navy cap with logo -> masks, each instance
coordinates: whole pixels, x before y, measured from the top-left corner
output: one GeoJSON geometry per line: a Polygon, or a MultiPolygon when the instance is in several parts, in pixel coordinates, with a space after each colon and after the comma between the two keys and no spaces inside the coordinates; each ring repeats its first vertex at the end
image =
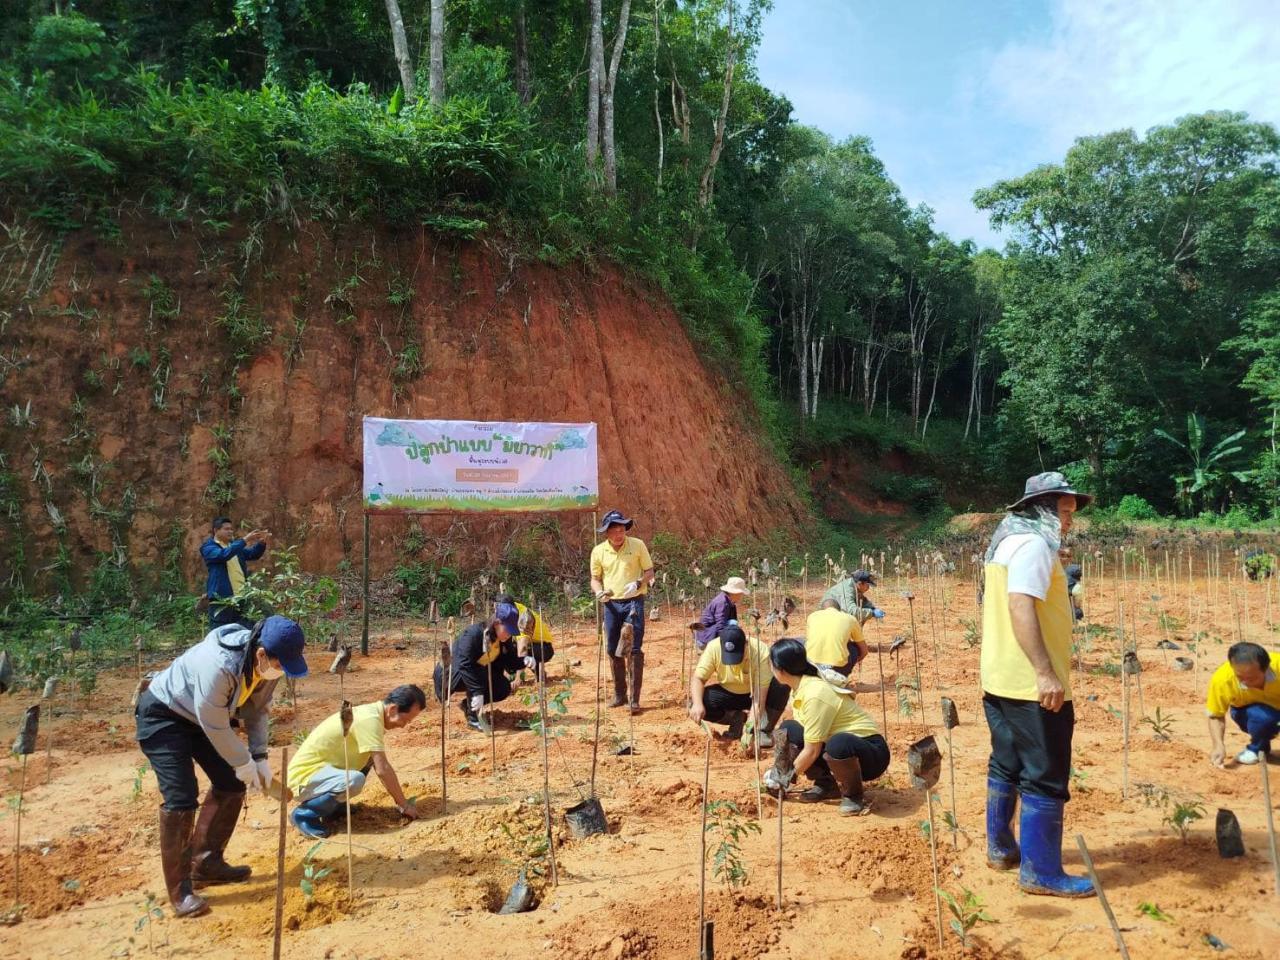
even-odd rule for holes
{"type": "Polygon", "coordinates": [[[606,533],[609,527],[615,524],[620,524],[628,531],[633,527],[634,520],[625,516],[621,511],[615,510],[611,510],[606,513],[597,529],[598,534],[606,533]]]}
{"type": "Polygon", "coordinates": [[[721,647],[721,661],[726,665],[737,665],[742,663],[745,657],[746,637],[742,629],[738,626],[736,621],[732,621],[722,630],[719,636],[721,647]]]}
{"type": "Polygon", "coordinates": [[[279,661],[286,675],[294,679],[305,677],[309,671],[304,657],[305,639],[302,629],[295,621],[280,615],[272,615],[263,622],[259,637],[260,646],[268,656],[279,661]]]}
{"type": "Polygon", "coordinates": [[[521,634],[518,609],[514,605],[506,603],[498,603],[495,610],[495,620],[502,624],[510,636],[514,637],[521,634]]]}

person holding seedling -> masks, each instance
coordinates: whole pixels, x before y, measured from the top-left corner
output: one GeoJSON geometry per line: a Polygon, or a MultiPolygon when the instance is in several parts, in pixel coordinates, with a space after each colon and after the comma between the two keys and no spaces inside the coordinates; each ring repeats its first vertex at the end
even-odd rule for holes
{"type": "Polygon", "coordinates": [[[1027,479],[1023,496],[1012,505],[994,533],[985,556],[985,591],[980,666],[984,711],[991,735],[987,804],[987,861],[995,870],[1019,869],[1019,886],[1028,893],[1067,897],[1086,897],[1096,894],[1089,878],[1069,876],[1062,869],[1063,810],[1067,800],[1074,718],[1070,679],[1073,614],[1065,574],[1058,552],[1076,510],[1093,499],[1075,490],[1060,472],[1046,472],[1027,479]],[[1014,835],[1012,821],[1020,797],[1022,806],[1018,840],[1014,835]]]}
{"type": "Polygon", "coordinates": [[[487,704],[503,701],[511,695],[512,687],[508,674],[514,674],[526,664],[516,655],[514,638],[521,633],[517,609],[512,603],[498,603],[490,623],[475,623],[463,629],[453,643],[451,666],[447,672],[442,663],[437,665],[434,672],[434,687],[437,698],[442,701],[460,690],[466,694],[460,705],[468,726],[484,733],[491,732],[490,721],[481,713],[487,704]]]}
{"type": "Polygon", "coordinates": [[[763,783],[773,793],[785,792],[799,775],[807,775],[814,783],[797,798],[803,802],[816,802],[840,797],[840,815],[864,815],[871,811],[864,794],[864,783],[878,778],[887,770],[890,760],[889,746],[869,715],[856,704],[850,691],[838,689],[820,677],[818,669],[806,656],[804,642],[794,638],[782,638],[770,648],[770,662],[774,679],[790,691],[792,718],[782,723],[774,740],[774,765],[764,773],[763,783]]]}
{"type": "Polygon", "coordinates": [[[699,619],[702,628],[695,633],[695,646],[700,651],[704,650],[723,630],[730,623],[739,619],[737,604],[740,599],[751,594],[743,577],[729,577],[714,598],[706,605],[699,619]]]}
{"type": "Polygon", "coordinates": [[[656,576],[646,544],[641,540],[627,535],[635,522],[616,509],[605,514],[596,532],[606,537],[594,547],[590,556],[591,588],[596,599],[603,604],[604,631],[614,685],[614,696],[609,705],[615,707],[629,704],[632,711],[639,709],[645,662],[642,647],[645,625],[645,597],[656,576]],[[624,622],[632,625],[632,648],[630,658],[630,696],[628,701],[627,661],[619,646],[624,622]]]}
{"type": "Polygon", "coordinates": [[[248,563],[260,559],[266,550],[269,531],[253,530],[243,538],[235,538],[233,522],[227,517],[216,517],[212,522],[212,535],[201,544],[200,552],[207,569],[205,600],[207,604],[210,628],[225,624],[234,623],[250,628],[252,624],[233,601],[243,592],[249,572],[248,563]]]}
{"type": "Polygon", "coordinates": [[[246,882],[251,868],[227,864],[223,854],[236,825],[248,788],[266,793],[272,776],[267,756],[269,711],[276,684],[281,677],[301,678],[307,674],[304,632],[295,621],[274,614],[248,629],[234,623],[218,627],[158,674],[139,698],[135,711],[137,741],[156,775],[161,795],[159,842],[165,886],[177,917],[197,916],[209,910],[207,901],[193,891],[196,884],[246,882]],[[194,766],[199,765],[212,784],[200,804],[194,766]],[[231,727],[234,716],[248,735],[246,746],[231,727]]]}
{"type": "Polygon", "coordinates": [[[408,684],[395,687],[383,699],[355,706],[344,750],[341,711],[333,713],[310,732],[289,765],[288,785],[298,802],[291,815],[294,826],[307,837],[325,839],[332,833],[327,820],[337,814],[346,799],[355,797],[363,790],[369,770],[375,771],[401,815],[411,820],[419,817],[414,800],[405,798],[398,776],[385,751],[386,730],[406,728],[426,706],[425,694],[417,685],[408,684]]]}
{"type": "Polygon", "coordinates": [[[865,623],[867,618],[883,619],[885,615],[884,611],[875,606],[868,595],[869,587],[877,584],[874,574],[860,568],[831,587],[822,595],[821,602],[834,601],[841,611],[852,614],[857,617],[860,623],[865,623]]]}
{"type": "Polygon", "coordinates": [[[769,648],[754,637],[748,638],[736,622],[730,622],[704,649],[690,679],[690,717],[695,723],[726,724],[725,740],[742,740],[749,711],[763,747],[772,745],[771,733],[786,706],[789,693],[786,687],[772,677],[769,662],[769,648]]]}
{"type": "Polygon", "coordinates": [[[1211,744],[1210,762],[1217,767],[1223,767],[1225,755],[1225,718],[1228,713],[1240,729],[1249,735],[1250,743],[1235,758],[1240,765],[1254,765],[1269,758],[1272,741],[1280,730],[1280,652],[1268,653],[1262,646],[1251,642],[1239,642],[1229,647],[1227,661],[1214,671],[1207,686],[1206,708],[1211,744]]]}

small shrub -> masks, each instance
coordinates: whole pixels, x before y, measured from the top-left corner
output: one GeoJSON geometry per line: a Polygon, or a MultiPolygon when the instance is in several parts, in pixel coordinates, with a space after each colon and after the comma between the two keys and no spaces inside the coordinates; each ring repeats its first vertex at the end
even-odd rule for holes
{"type": "Polygon", "coordinates": [[[1113,512],[1116,517],[1126,520],[1134,521],[1159,520],[1159,514],[1151,504],[1142,497],[1134,494],[1127,494],[1113,507],[1113,512]]]}
{"type": "Polygon", "coordinates": [[[1185,844],[1190,827],[1193,823],[1205,816],[1205,807],[1202,802],[1194,801],[1187,801],[1175,802],[1171,811],[1167,811],[1162,821],[1178,834],[1181,839],[1185,844]]]}
{"type": "Polygon", "coordinates": [[[741,840],[750,833],[760,833],[759,823],[745,819],[737,804],[729,800],[717,800],[707,806],[708,819],[705,830],[719,837],[719,842],[712,851],[712,863],[713,875],[732,890],[745,885],[747,878],[747,870],[741,855],[741,840]]]}
{"type": "Polygon", "coordinates": [[[970,946],[970,932],[980,922],[995,923],[999,922],[987,912],[981,898],[970,890],[961,886],[963,897],[960,901],[950,893],[939,888],[937,892],[946,904],[952,916],[949,925],[959,938],[966,949],[970,946]]]}

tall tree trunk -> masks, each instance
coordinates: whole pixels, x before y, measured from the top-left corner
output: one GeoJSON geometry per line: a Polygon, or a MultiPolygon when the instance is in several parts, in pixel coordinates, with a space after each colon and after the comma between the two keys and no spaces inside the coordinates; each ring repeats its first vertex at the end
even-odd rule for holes
{"type": "Polygon", "coordinates": [[[617,164],[614,131],[614,93],[627,33],[631,0],[623,0],[619,16],[619,21],[612,49],[608,72],[602,95],[603,128],[602,135],[602,147],[604,159],[604,191],[611,196],[617,192],[617,164]]]}
{"type": "Polygon", "coordinates": [[[813,342],[812,349],[813,354],[812,365],[812,372],[813,380],[810,395],[810,408],[808,412],[809,419],[816,419],[818,404],[823,357],[825,346],[825,335],[821,335],[813,342]]]}
{"type": "Polygon", "coordinates": [[[684,149],[681,164],[683,169],[687,172],[690,161],[689,147],[691,142],[691,117],[689,104],[685,89],[678,79],[673,58],[671,64],[671,93],[673,124],[678,131],[681,143],[684,149]]]}
{"type": "Polygon", "coordinates": [[[586,160],[589,171],[594,173],[600,148],[600,94],[602,77],[604,72],[602,21],[602,0],[588,0],[589,7],[590,27],[588,46],[588,73],[586,133],[586,160]]]}
{"type": "Polygon", "coordinates": [[[657,136],[657,172],[656,183],[659,188],[663,186],[665,144],[663,123],[660,108],[660,91],[661,83],[658,73],[658,63],[661,39],[660,27],[661,23],[661,11],[660,0],[654,0],[653,5],[654,44],[653,67],[654,90],[653,95],[653,107],[655,119],[657,136]]]}
{"type": "Polygon", "coordinates": [[[935,368],[931,393],[921,432],[922,440],[926,434],[929,422],[935,402],[938,382],[942,366],[946,337],[945,332],[940,338],[938,353],[935,363],[935,368]]]}
{"type": "Polygon", "coordinates": [[[429,82],[431,103],[436,106],[442,105],[445,97],[444,58],[444,43],[446,26],[445,19],[445,0],[431,0],[430,9],[429,52],[429,82]]]}
{"type": "Polygon", "coordinates": [[[532,95],[532,84],[530,62],[529,60],[525,0],[519,0],[515,17],[516,37],[516,46],[515,81],[517,94],[521,103],[525,105],[530,103],[532,95]]]}
{"type": "Polygon", "coordinates": [[[724,146],[727,117],[731,101],[731,97],[738,47],[737,38],[734,31],[735,0],[729,0],[728,7],[727,46],[720,109],[713,128],[713,138],[710,151],[699,181],[699,203],[704,209],[710,205],[714,192],[714,174],[724,146]]]}
{"type": "Polygon", "coordinates": [[[415,97],[414,71],[402,15],[398,0],[385,0],[392,35],[394,56],[400,76],[403,93],[406,101],[412,101],[415,97]]]}

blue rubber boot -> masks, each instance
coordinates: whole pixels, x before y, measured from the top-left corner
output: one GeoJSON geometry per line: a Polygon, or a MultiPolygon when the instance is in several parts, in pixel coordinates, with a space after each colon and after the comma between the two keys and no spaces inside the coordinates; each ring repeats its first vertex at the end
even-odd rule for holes
{"type": "Polygon", "coordinates": [[[1086,877],[1068,876],[1062,869],[1063,801],[1024,792],[1021,797],[1022,803],[1020,830],[1022,859],[1019,874],[1019,885],[1026,893],[1073,898],[1093,897],[1096,892],[1091,880],[1086,877]]]}
{"type": "Polygon", "coordinates": [[[340,802],[334,794],[325,793],[298,804],[290,815],[293,825],[306,836],[315,839],[325,839],[331,835],[323,820],[336,812],[340,802]]]}
{"type": "Polygon", "coordinates": [[[991,868],[1004,871],[1018,867],[1021,860],[1021,854],[1012,829],[1012,824],[1017,805],[1016,786],[989,776],[986,813],[987,861],[991,868]]]}

